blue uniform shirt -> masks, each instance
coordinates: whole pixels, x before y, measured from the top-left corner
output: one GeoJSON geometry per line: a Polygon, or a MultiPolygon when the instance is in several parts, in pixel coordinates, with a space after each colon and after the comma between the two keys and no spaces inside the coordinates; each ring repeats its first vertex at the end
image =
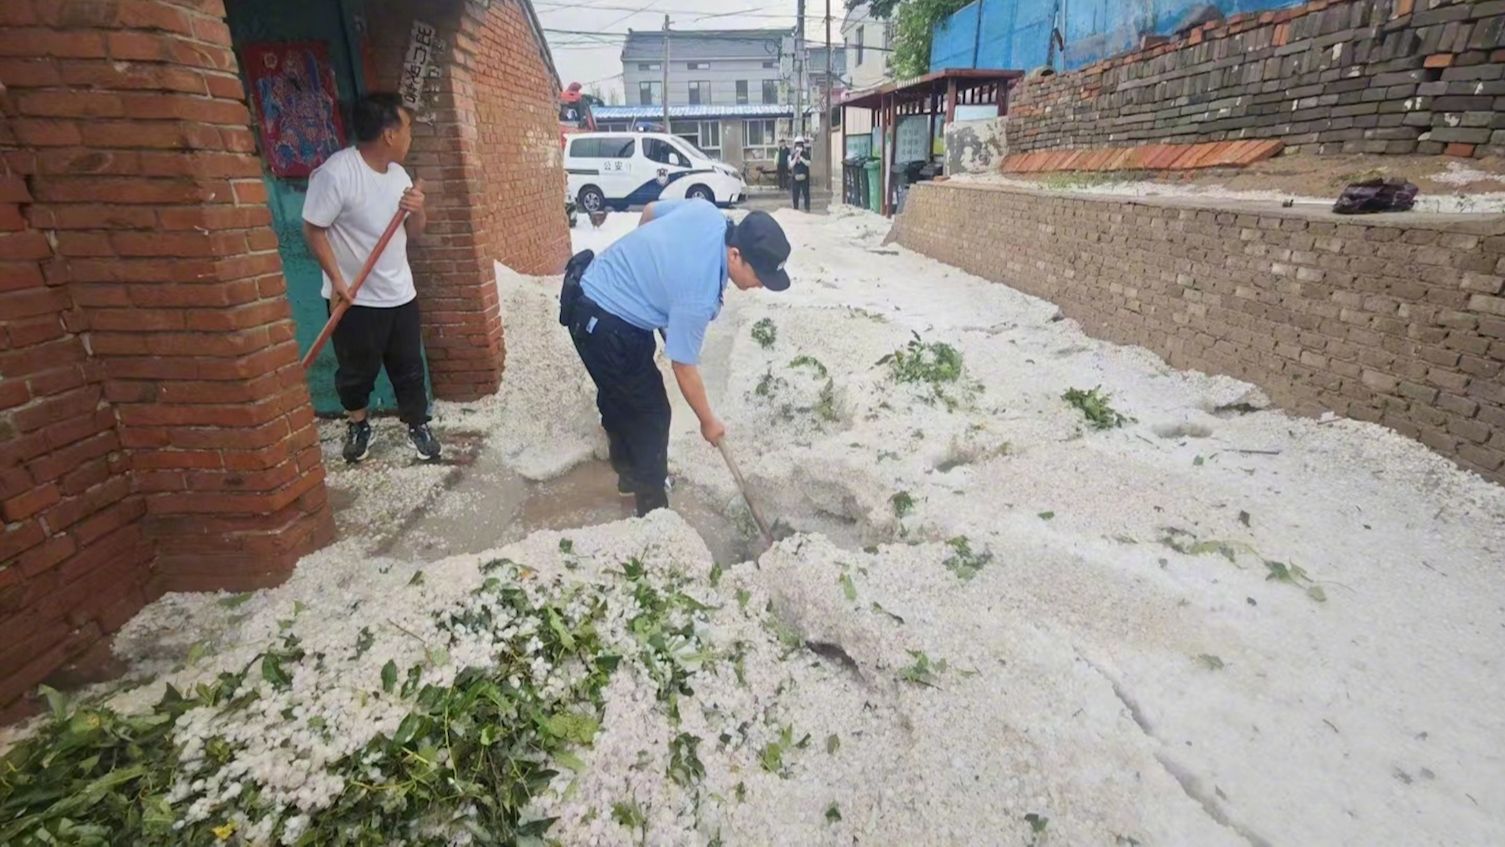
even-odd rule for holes
{"type": "Polygon", "coordinates": [[[607,249],[590,265],[581,282],[584,293],[604,310],[641,329],[666,331],[666,353],[674,363],[698,365],[707,325],[719,314],[727,275],[726,248],[727,219],[712,203],[702,200],[679,200],[654,203],[654,217],[649,223],[624,236],[607,249]]]}

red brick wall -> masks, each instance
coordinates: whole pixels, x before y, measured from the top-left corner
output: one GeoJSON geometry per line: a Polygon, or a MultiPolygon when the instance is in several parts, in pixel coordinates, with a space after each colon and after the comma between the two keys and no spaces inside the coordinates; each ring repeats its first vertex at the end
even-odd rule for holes
{"type": "Polygon", "coordinates": [[[1093,336],[1148,347],[1177,367],[1228,374],[1258,384],[1277,402],[1304,414],[1328,410],[1391,427],[1497,482],[1505,477],[1505,216],[1439,217],[1412,213],[1353,218],[1262,204],[1212,206],[1165,200],[1119,200],[948,183],[921,183],[912,189],[896,227],[900,243],[973,273],[1056,303],[1093,336]]]}
{"type": "Polygon", "coordinates": [[[1479,0],[1317,0],[1292,9],[1242,15],[1194,29],[1184,39],[1114,57],[1074,72],[1022,81],[1011,94],[1007,135],[1010,153],[1067,147],[1271,138],[1318,153],[1505,155],[1505,5],[1479,0]]]}
{"type": "Polygon", "coordinates": [[[41,676],[119,625],[152,595],[164,590],[261,586],[284,579],[300,554],[332,537],[316,431],[303,378],[240,80],[218,0],[133,0],[129,2],[6,1],[0,4],[0,153],[5,165],[0,181],[0,395],[0,486],[5,528],[0,571],[0,709],[41,676]]]}
{"type": "MultiPolygon", "coordinates": [[[[103,367],[88,359],[82,312],[76,309],[66,286],[47,283],[54,255],[46,233],[27,220],[33,198],[21,173],[32,157],[7,150],[0,174],[0,525],[0,716],[6,706],[119,626],[144,603],[152,551],[138,522],[146,506],[122,472],[129,468],[129,457],[122,451],[114,411],[104,399],[103,367]]],[[[7,129],[0,126],[0,143],[8,143],[7,129]]],[[[0,77],[8,76],[5,60],[0,60],[0,77]]]]}
{"type": "Polygon", "coordinates": [[[427,234],[410,250],[424,316],[425,345],[437,397],[467,401],[496,392],[504,364],[504,344],[493,262],[498,260],[523,273],[557,273],[568,259],[569,239],[563,208],[565,184],[558,142],[557,84],[527,23],[526,11],[514,2],[493,2],[489,8],[460,0],[389,0],[371,17],[376,81],[385,88],[394,89],[415,14],[438,29],[445,43],[438,56],[438,75],[430,80],[407,167],[424,182],[431,217],[427,234]]]}
{"type": "Polygon", "coordinates": [[[517,3],[495,4],[489,14],[471,6],[463,21],[462,36],[457,42],[457,64],[472,93],[477,135],[477,165],[485,188],[475,203],[478,238],[487,256],[523,274],[560,274],[570,254],[570,238],[563,207],[566,190],[558,117],[557,82],[536,48],[525,13],[517,3]]]}

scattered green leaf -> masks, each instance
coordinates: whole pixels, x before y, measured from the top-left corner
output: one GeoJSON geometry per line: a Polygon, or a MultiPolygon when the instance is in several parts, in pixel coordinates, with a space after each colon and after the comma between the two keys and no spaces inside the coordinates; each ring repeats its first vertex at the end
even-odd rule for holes
{"type": "Polygon", "coordinates": [[[1074,388],[1067,390],[1063,395],[1063,399],[1071,405],[1081,411],[1093,428],[1103,430],[1119,427],[1134,420],[1117,412],[1110,404],[1110,396],[1102,393],[1099,386],[1088,391],[1074,388]]]}
{"type": "Polygon", "coordinates": [[[362,627],[358,634],[355,646],[355,656],[358,658],[366,653],[373,645],[375,640],[374,635],[369,627],[362,627]]]}
{"type": "Polygon", "coordinates": [[[906,491],[900,491],[890,497],[890,502],[894,513],[897,518],[902,519],[914,511],[915,501],[912,495],[906,491]]]}
{"type": "Polygon", "coordinates": [[[811,356],[802,354],[794,358],[789,364],[790,369],[796,369],[802,367],[810,367],[819,377],[824,378],[828,376],[828,372],[826,366],[817,359],[811,356]]]}
{"type": "Polygon", "coordinates": [[[1029,824],[1033,838],[1037,840],[1039,836],[1044,834],[1048,826],[1049,818],[1034,812],[1024,815],[1023,820],[1029,824]]]}
{"type": "Polygon", "coordinates": [[[770,318],[763,318],[756,322],[751,329],[751,336],[759,345],[765,349],[771,348],[775,343],[777,338],[777,327],[770,318]]]}
{"type": "Polygon", "coordinates": [[[908,650],[909,655],[915,660],[912,664],[901,669],[898,677],[903,681],[926,687],[937,688],[936,681],[940,673],[944,673],[946,669],[946,660],[932,661],[923,651],[908,650]]]}
{"type": "Polygon", "coordinates": [[[943,566],[963,580],[971,580],[985,566],[994,559],[992,553],[985,550],[981,552],[973,552],[969,539],[965,536],[959,536],[949,540],[947,544],[953,552],[943,561],[943,566]]]}
{"type": "Polygon", "coordinates": [[[875,600],[871,605],[872,611],[883,615],[901,625],[905,623],[904,618],[887,610],[877,602],[875,600]]]}

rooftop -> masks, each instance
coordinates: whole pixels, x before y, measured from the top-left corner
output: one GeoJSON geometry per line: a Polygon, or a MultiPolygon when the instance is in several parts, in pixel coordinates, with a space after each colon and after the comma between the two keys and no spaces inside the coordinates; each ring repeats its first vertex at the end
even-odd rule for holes
{"type": "Polygon", "coordinates": [[[998,69],[950,68],[931,72],[920,77],[898,81],[871,88],[848,92],[839,103],[833,105],[856,108],[876,109],[882,106],[886,97],[898,102],[924,101],[927,96],[945,95],[949,85],[953,85],[962,102],[969,103],[976,99],[977,94],[985,94],[990,97],[997,97],[1001,86],[1005,89],[1011,82],[1024,76],[1024,72],[1018,70],[998,69]]]}
{"type": "MultiPolygon", "coordinates": [[[[790,29],[678,30],[670,29],[670,62],[712,59],[776,59],[780,57],[784,39],[793,35],[790,29]]],[[[629,31],[622,53],[622,61],[629,62],[661,60],[663,55],[663,32],[658,30],[629,31]]]]}
{"type": "MultiPolygon", "coordinates": [[[[670,105],[670,119],[757,118],[780,117],[793,117],[793,108],[788,105],[771,104],[713,105],[670,105]]],[[[597,106],[592,109],[592,114],[597,121],[630,120],[663,118],[663,106],[597,106]]]]}

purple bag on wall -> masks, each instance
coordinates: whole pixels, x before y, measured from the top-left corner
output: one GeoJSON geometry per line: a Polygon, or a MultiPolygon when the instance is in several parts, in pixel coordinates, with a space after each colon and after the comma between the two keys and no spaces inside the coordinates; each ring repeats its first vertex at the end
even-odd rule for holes
{"type": "Polygon", "coordinates": [[[1408,181],[1399,178],[1385,179],[1377,178],[1351,184],[1344,190],[1333,208],[1334,213],[1348,215],[1411,210],[1420,188],[1408,181]]]}

